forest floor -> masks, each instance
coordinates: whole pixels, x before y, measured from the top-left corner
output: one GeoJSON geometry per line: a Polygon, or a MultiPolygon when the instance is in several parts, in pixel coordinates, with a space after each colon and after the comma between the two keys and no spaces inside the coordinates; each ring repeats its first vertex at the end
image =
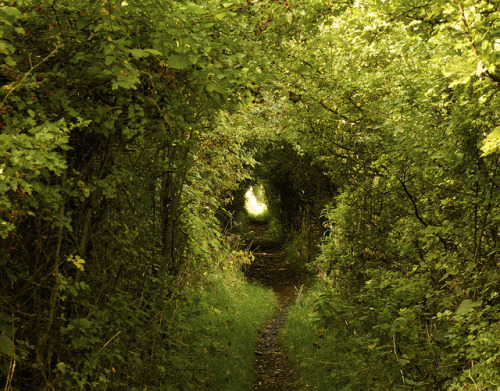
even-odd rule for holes
{"type": "Polygon", "coordinates": [[[307,283],[307,273],[285,258],[285,254],[280,246],[265,239],[266,224],[261,224],[250,225],[251,232],[255,238],[251,247],[255,259],[245,272],[249,281],[257,282],[273,290],[276,294],[279,301],[279,308],[276,314],[268,323],[256,344],[254,364],[257,376],[253,391],[294,391],[294,370],[292,364],[281,347],[280,332],[284,326],[289,307],[295,300],[297,289],[307,283]]]}

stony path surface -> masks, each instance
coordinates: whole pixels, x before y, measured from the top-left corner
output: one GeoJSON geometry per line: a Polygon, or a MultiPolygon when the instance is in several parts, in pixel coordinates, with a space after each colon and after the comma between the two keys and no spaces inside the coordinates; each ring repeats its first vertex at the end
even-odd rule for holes
{"type": "Polygon", "coordinates": [[[253,387],[253,391],[294,391],[294,373],[292,364],[282,349],[280,342],[280,332],[284,325],[289,307],[294,301],[297,287],[301,286],[304,281],[304,274],[299,272],[296,267],[287,261],[281,249],[263,240],[257,240],[253,245],[255,260],[246,272],[247,278],[251,281],[256,281],[274,290],[279,300],[279,309],[273,318],[269,321],[262,334],[257,341],[254,364],[257,375],[257,379],[253,387]]]}

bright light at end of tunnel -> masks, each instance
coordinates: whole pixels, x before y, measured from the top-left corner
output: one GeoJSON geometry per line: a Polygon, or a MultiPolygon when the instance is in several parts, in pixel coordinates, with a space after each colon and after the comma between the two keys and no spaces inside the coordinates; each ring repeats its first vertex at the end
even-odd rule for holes
{"type": "Polygon", "coordinates": [[[253,190],[253,187],[250,187],[248,191],[246,192],[245,197],[246,201],[245,206],[248,212],[255,215],[259,215],[263,213],[267,210],[267,205],[264,203],[258,201],[253,190]]]}

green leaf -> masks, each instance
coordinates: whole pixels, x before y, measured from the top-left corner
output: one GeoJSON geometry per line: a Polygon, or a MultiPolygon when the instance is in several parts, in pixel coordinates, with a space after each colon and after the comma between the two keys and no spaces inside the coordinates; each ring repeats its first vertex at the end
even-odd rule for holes
{"type": "Polygon", "coordinates": [[[17,9],[18,8],[5,6],[0,8],[0,17],[6,21],[7,22],[11,22],[18,18],[22,17],[22,13],[17,9]]]}
{"type": "Polygon", "coordinates": [[[82,30],[88,26],[90,24],[88,19],[86,18],[81,17],[77,19],[76,26],[78,30],[82,30]]]}
{"type": "Polygon", "coordinates": [[[205,88],[207,92],[213,92],[224,93],[224,89],[221,85],[213,83],[208,83],[205,88]]]}
{"type": "Polygon", "coordinates": [[[158,56],[162,55],[162,54],[159,50],[153,49],[145,49],[143,50],[153,55],[157,55],[158,56]]]}
{"type": "Polygon", "coordinates": [[[484,141],[484,143],[481,149],[483,152],[483,156],[486,156],[496,151],[500,151],[500,126],[494,129],[487,137],[484,141]]]}
{"type": "Polygon", "coordinates": [[[209,10],[200,6],[196,5],[190,5],[186,8],[192,11],[195,15],[205,15],[209,13],[209,10]]]}
{"type": "Polygon", "coordinates": [[[4,59],[6,65],[8,65],[12,67],[16,66],[17,64],[15,60],[13,60],[13,58],[9,56],[5,57],[5,61],[4,59]]]}
{"type": "Polygon", "coordinates": [[[82,271],[84,271],[84,268],[85,260],[81,258],[77,254],[77,256],[70,255],[66,260],[74,264],[76,268],[82,271]]]}
{"type": "Polygon", "coordinates": [[[227,14],[227,12],[222,11],[224,12],[219,12],[214,15],[214,17],[218,20],[222,20],[227,14]]]}
{"type": "Polygon", "coordinates": [[[5,335],[1,335],[0,338],[0,353],[4,354],[12,358],[16,358],[16,356],[14,352],[14,347],[13,343],[11,339],[5,335]]]}
{"type": "Polygon", "coordinates": [[[60,372],[64,374],[66,369],[66,364],[63,362],[59,362],[56,366],[56,367],[60,372]]]}
{"type": "Polygon", "coordinates": [[[173,55],[169,57],[168,58],[168,64],[170,68],[177,69],[183,69],[187,68],[189,64],[186,56],[182,55],[173,55]]]}
{"type": "Polygon", "coordinates": [[[482,304],[482,300],[479,300],[473,301],[469,299],[465,299],[467,300],[462,301],[456,312],[457,315],[463,315],[471,311],[474,307],[478,307],[482,304]]]}
{"type": "Polygon", "coordinates": [[[134,58],[138,58],[145,57],[149,56],[151,54],[149,51],[141,49],[135,48],[131,50],[130,51],[130,52],[134,58]]]}

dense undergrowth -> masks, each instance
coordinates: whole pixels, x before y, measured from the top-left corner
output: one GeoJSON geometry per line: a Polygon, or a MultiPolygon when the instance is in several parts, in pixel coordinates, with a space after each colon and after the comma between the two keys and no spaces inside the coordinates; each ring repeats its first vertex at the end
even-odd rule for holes
{"type": "MultiPolygon", "coordinates": [[[[377,272],[372,270],[372,279],[356,294],[349,294],[344,290],[323,284],[316,285],[299,298],[295,306],[291,308],[284,333],[286,349],[294,360],[303,386],[307,389],[327,390],[358,390],[362,389],[379,390],[466,390],[472,385],[477,390],[497,390],[500,378],[499,366],[498,337],[500,332],[498,308],[488,304],[482,305],[482,301],[464,300],[452,309],[444,304],[434,309],[424,306],[423,302],[431,300],[436,294],[429,294],[429,287],[422,283],[422,276],[405,277],[392,272],[377,272]]],[[[440,294],[446,295],[446,287],[440,294]]]]}
{"type": "MultiPolygon", "coordinates": [[[[52,387],[65,390],[84,389],[170,390],[181,391],[206,389],[221,390],[248,390],[254,381],[253,361],[256,337],[277,306],[277,300],[272,292],[257,285],[246,282],[239,268],[252,261],[247,252],[235,251],[220,259],[217,268],[196,278],[194,282],[181,278],[168,281],[178,287],[177,291],[166,290],[164,278],[153,278],[146,282],[141,296],[135,295],[136,289],[127,290],[123,285],[105,304],[91,304],[92,297],[89,285],[66,277],[61,288],[62,311],[68,306],[79,306],[80,315],[69,319],[60,326],[57,346],[53,346],[58,358],[51,369],[55,377],[52,387]]],[[[17,367],[12,366],[13,360],[2,356],[3,375],[7,377],[6,367],[26,375],[34,376],[33,370],[26,366],[37,354],[26,335],[19,333],[24,337],[16,341],[15,350],[17,367]]],[[[37,377],[14,378],[10,390],[45,389],[37,377]]],[[[2,340],[2,349],[10,346],[2,340]]]]}

